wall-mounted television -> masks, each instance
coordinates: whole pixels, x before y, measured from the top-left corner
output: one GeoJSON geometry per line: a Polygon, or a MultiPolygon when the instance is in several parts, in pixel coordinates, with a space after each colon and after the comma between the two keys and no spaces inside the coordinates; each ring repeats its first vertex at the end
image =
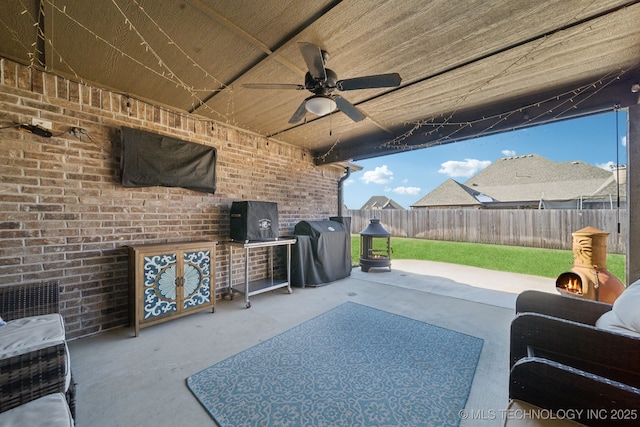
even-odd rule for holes
{"type": "Polygon", "coordinates": [[[217,153],[215,148],[136,129],[121,127],[121,166],[122,186],[127,187],[148,187],[153,186],[180,187],[208,193],[215,193],[216,183],[216,175],[215,170],[217,153]]]}

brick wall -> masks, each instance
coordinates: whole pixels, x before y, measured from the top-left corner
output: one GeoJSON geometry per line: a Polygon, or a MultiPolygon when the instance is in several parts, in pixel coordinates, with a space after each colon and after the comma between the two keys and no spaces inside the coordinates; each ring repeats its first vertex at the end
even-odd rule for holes
{"type": "MultiPolygon", "coordinates": [[[[229,237],[229,207],[234,200],[264,200],[278,203],[281,234],[291,233],[296,222],[305,219],[323,219],[336,214],[337,184],[343,173],[339,168],[314,166],[311,154],[298,148],[261,137],[218,123],[170,110],[105,90],[34,70],[5,59],[0,59],[0,156],[0,285],[58,279],[62,286],[63,312],[69,339],[128,324],[127,245],[211,239],[223,242],[229,237]],[[214,195],[178,188],[155,187],[143,188],[125,188],[120,185],[119,158],[120,147],[119,130],[121,126],[137,128],[215,147],[217,151],[217,189],[214,195]],[[30,124],[33,117],[53,122],[53,137],[45,138],[11,127],[13,122],[30,124]],[[73,126],[86,129],[90,137],[68,133],[73,126]]],[[[216,259],[216,283],[219,291],[227,283],[227,247],[219,244],[216,259]]],[[[264,257],[258,257],[258,268],[252,266],[253,274],[264,274],[264,257]]]]}

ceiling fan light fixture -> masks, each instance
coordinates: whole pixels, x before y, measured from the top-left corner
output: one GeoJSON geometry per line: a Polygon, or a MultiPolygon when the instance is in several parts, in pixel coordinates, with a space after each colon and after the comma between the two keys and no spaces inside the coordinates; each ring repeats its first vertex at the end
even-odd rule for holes
{"type": "Polygon", "coordinates": [[[337,106],[335,101],[331,97],[324,95],[315,95],[306,100],[305,106],[306,110],[314,114],[319,116],[323,116],[330,113],[335,110],[337,106]]]}

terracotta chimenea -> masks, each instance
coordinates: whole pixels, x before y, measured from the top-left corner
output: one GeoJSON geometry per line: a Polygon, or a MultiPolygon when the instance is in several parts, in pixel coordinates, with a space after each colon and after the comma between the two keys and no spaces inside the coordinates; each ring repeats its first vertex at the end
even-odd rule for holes
{"type": "Polygon", "coordinates": [[[561,273],[556,280],[556,289],[564,295],[588,299],[609,303],[613,303],[625,288],[624,284],[615,276],[607,270],[606,261],[606,243],[609,233],[592,227],[587,227],[572,233],[574,262],[573,267],[569,272],[561,273]]]}

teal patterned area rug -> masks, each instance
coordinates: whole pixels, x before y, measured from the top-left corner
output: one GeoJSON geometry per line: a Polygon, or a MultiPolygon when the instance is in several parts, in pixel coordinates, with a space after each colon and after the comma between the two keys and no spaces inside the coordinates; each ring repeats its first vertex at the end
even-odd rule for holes
{"type": "Polygon", "coordinates": [[[347,302],[285,332],[189,377],[187,383],[192,392],[221,427],[257,426],[282,427],[341,426],[459,426],[458,412],[465,406],[483,343],[481,339],[351,302],[347,302]]]}

